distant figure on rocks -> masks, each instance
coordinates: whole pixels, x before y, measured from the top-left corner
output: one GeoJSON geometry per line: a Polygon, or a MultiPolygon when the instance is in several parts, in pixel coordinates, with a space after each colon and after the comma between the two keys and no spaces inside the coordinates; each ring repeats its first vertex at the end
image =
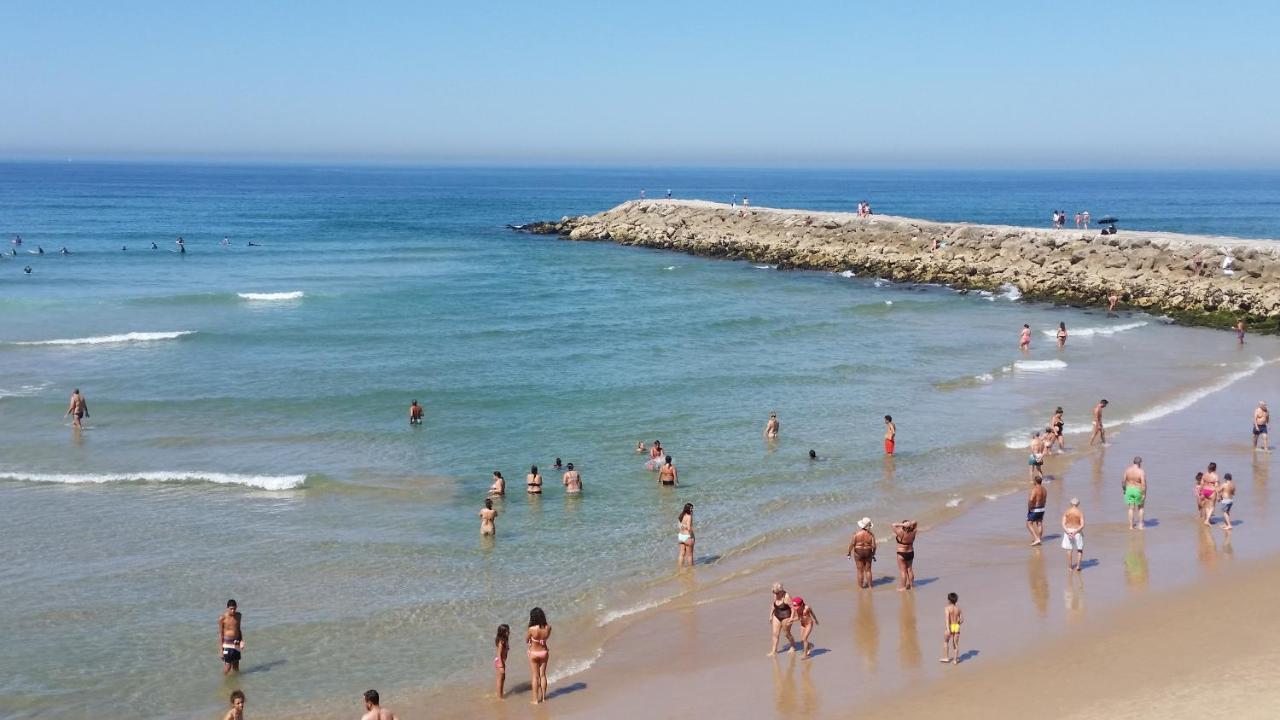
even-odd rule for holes
{"type": "Polygon", "coordinates": [[[666,199],[668,199],[668,200],[672,198],[672,192],[669,188],[666,192],[666,199]]]}
{"type": "Polygon", "coordinates": [[[737,203],[737,198],[736,194],[733,194],[731,198],[731,207],[736,207],[737,203]]]}
{"type": "Polygon", "coordinates": [[[1078,230],[1082,228],[1083,216],[1079,211],[1075,215],[1075,224],[1078,230]]]}
{"type": "Polygon", "coordinates": [[[744,195],[742,203],[743,207],[749,207],[750,205],[749,197],[745,195],[744,195]]]}
{"type": "Polygon", "coordinates": [[[1086,231],[1089,227],[1090,221],[1090,212],[1086,210],[1082,213],[1083,227],[1086,231]]]}
{"type": "Polygon", "coordinates": [[[1117,302],[1120,300],[1120,296],[1114,292],[1109,295],[1108,300],[1109,303],[1108,310],[1109,313],[1114,313],[1117,302]]]}
{"type": "Polygon", "coordinates": [[[641,188],[639,196],[641,200],[645,199],[646,192],[644,188],[641,188]]]}

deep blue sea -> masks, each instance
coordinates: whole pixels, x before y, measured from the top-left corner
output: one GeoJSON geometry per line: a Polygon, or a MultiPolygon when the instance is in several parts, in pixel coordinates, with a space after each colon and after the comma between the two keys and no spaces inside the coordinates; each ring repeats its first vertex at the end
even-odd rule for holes
{"type": "Polygon", "coordinates": [[[1063,404],[1070,430],[1086,427],[1089,408],[1105,391],[1118,428],[1175,412],[1280,354],[1267,337],[1240,348],[1226,332],[1169,326],[1162,318],[1020,303],[1012,292],[983,295],[815,272],[779,272],[764,266],[514,233],[506,225],[607,209],[640,193],[822,210],[852,210],[861,199],[887,215],[1048,227],[1052,209],[1120,217],[1122,228],[1280,238],[1280,173],[1151,173],[249,167],[66,163],[0,165],[0,235],[10,256],[0,260],[0,597],[10,652],[0,654],[0,717],[108,717],[143,700],[156,717],[208,716],[226,702],[213,632],[225,599],[235,597],[246,616],[245,686],[260,717],[307,710],[373,685],[396,691],[488,684],[493,628],[541,604],[556,621],[561,676],[590,664],[609,625],[689,589],[674,579],[676,513],[685,501],[696,504],[700,585],[753,569],[800,537],[822,537],[865,514],[930,511],[1010,488],[1024,473],[1022,438],[1063,404]],[[674,458],[682,486],[662,490],[632,448],[659,438],[674,458]],[[477,515],[495,469],[510,481],[494,540],[480,539],[477,515]],[[585,495],[566,498],[552,464],[557,456],[582,470],[585,495]],[[80,433],[63,416],[72,388],[83,390],[91,413],[80,433]],[[898,422],[900,456],[887,463],[879,445],[885,413],[898,422]],[[525,496],[524,475],[536,463],[547,481],[544,497],[525,496]],[[766,444],[760,433],[771,410],[782,419],[782,439],[766,444]],[[1030,357],[1016,352],[1022,322],[1037,331],[1030,357]],[[405,420],[410,399],[426,406],[426,423],[412,429],[405,420]],[[1061,321],[1073,332],[1062,352],[1045,335],[1061,321]]]}

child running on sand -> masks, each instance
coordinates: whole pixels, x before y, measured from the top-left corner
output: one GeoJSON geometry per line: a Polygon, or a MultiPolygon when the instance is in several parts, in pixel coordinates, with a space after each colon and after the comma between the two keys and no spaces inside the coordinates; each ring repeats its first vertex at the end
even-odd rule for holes
{"type": "Polygon", "coordinates": [[[939,662],[957,664],[959,656],[959,638],[962,625],[964,621],[963,614],[958,605],[958,595],[954,592],[947,595],[948,604],[945,609],[944,657],[940,658],[939,662]]]}
{"type": "Polygon", "coordinates": [[[817,618],[811,607],[806,604],[802,597],[796,596],[791,601],[794,611],[793,617],[799,622],[802,630],[801,644],[803,651],[802,658],[810,658],[813,646],[809,639],[813,627],[819,623],[817,618]]]}
{"type": "Polygon", "coordinates": [[[494,664],[496,676],[497,699],[504,699],[505,693],[506,662],[509,648],[509,627],[506,623],[498,626],[495,638],[495,653],[494,664]]]}

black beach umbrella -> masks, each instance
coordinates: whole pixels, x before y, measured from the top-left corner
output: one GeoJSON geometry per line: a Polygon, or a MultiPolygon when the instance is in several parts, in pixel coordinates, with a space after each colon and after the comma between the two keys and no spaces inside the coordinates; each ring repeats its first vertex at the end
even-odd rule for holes
{"type": "Polygon", "coordinates": [[[1114,224],[1119,222],[1118,218],[1111,216],[1106,216],[1096,221],[1097,223],[1102,224],[1114,224]]]}

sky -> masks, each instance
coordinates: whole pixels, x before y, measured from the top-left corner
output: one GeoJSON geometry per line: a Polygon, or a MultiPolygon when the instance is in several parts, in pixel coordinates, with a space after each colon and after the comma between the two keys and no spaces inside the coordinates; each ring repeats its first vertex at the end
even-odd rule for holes
{"type": "Polygon", "coordinates": [[[1083,1],[1073,3],[903,0],[824,2],[556,2],[326,2],[2,1],[0,159],[43,158],[385,163],[851,167],[1280,168],[1279,2],[1083,1]]]}

